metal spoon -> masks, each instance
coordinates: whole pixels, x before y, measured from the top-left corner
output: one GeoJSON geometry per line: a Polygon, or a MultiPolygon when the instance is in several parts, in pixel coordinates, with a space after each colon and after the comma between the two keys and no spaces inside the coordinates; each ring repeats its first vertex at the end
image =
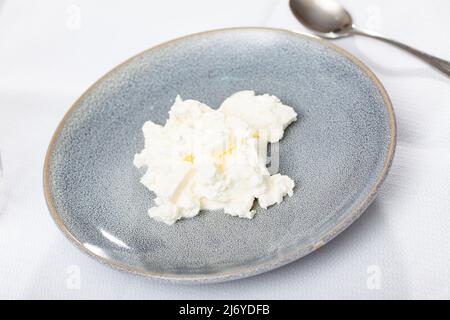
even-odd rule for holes
{"type": "Polygon", "coordinates": [[[391,44],[405,50],[419,58],[450,77],[450,62],[433,56],[396,41],[385,37],[370,31],[362,30],[355,27],[352,21],[352,18],[346,9],[341,6],[336,0],[290,0],[290,7],[295,16],[307,27],[315,31],[318,36],[329,39],[336,39],[346,37],[353,35],[361,35],[377,39],[391,44]]]}

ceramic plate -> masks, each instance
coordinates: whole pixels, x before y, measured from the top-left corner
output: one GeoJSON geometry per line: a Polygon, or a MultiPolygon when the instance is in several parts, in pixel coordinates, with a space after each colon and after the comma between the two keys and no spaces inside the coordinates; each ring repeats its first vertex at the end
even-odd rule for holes
{"type": "Polygon", "coordinates": [[[394,153],[396,132],[394,114],[388,96],[380,83],[370,70],[347,52],[323,40],[283,30],[260,28],[237,28],[206,32],[185,37],[152,48],[132,58],[114,69],[89,88],[73,105],[58,127],[48,150],[44,172],[45,196],[52,216],[63,233],[84,252],[113,267],[145,276],[189,283],[217,282],[246,277],[276,268],[299,258],[320,247],[346,228],[362,213],[373,199],[389,168],[394,153]],[[192,219],[185,219],[170,227],[148,217],[147,210],[153,203],[154,195],[138,182],[143,172],[133,167],[133,155],[143,148],[142,124],[149,119],[162,125],[177,94],[186,99],[196,99],[216,108],[225,98],[241,89],[276,95],[299,113],[298,121],[288,127],[279,146],[279,171],[295,180],[296,186],[293,196],[267,210],[258,208],[254,220],[241,219],[218,212],[204,212],[192,219]]]}

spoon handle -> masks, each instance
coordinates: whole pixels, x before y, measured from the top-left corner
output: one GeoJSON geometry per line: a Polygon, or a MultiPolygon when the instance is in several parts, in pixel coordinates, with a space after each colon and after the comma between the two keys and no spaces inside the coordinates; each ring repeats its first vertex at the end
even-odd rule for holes
{"type": "Polygon", "coordinates": [[[428,54],[424,52],[420,51],[409,46],[394,40],[385,37],[370,31],[353,28],[352,30],[352,34],[360,35],[369,37],[377,39],[393,45],[398,47],[414,55],[443,73],[450,77],[450,62],[436,57],[428,54]]]}

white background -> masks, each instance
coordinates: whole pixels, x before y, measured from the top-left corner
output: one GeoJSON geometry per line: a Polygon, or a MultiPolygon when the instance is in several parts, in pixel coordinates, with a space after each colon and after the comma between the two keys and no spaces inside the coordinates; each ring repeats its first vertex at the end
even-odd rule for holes
{"type": "MultiPolygon", "coordinates": [[[[3,195],[6,199],[0,209],[0,298],[155,298],[159,299],[336,298],[450,298],[450,80],[403,52],[374,40],[359,38],[340,40],[336,43],[352,52],[369,66],[383,82],[393,102],[398,122],[398,147],[392,169],[375,202],[359,220],[336,239],[316,252],[283,268],[255,277],[223,284],[199,286],[183,286],[149,280],[110,269],[81,253],[64,238],[50,218],[43,196],[42,183],[42,169],[45,152],[53,132],[66,110],[87,87],[115,65],[146,48],[182,35],[217,28],[241,26],[265,26],[306,30],[292,17],[286,0],[188,0],[110,1],[20,1],[0,0],[0,150],[4,168],[3,195]]],[[[446,59],[450,59],[450,0],[425,1],[347,0],[342,1],[353,15],[357,25],[375,30],[446,59]]]]}

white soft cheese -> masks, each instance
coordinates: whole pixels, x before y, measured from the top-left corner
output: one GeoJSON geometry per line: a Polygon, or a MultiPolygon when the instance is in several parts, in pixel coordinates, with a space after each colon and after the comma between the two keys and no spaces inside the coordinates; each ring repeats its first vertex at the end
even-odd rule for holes
{"type": "Polygon", "coordinates": [[[144,124],[143,129],[145,140],[145,147],[134,159],[134,165],[139,168],[146,166],[147,170],[140,182],[156,194],[155,206],[149,209],[149,215],[159,221],[171,224],[182,218],[194,217],[203,209],[211,210],[222,209],[230,215],[246,218],[252,218],[255,212],[252,208],[256,197],[261,207],[266,208],[276,203],[280,203],[285,195],[293,195],[294,181],[288,177],[280,174],[270,175],[266,165],[267,143],[277,143],[283,136],[284,130],[290,123],[296,120],[297,114],[292,108],[281,103],[277,97],[265,94],[257,96],[253,91],[241,91],[226,99],[217,111],[206,105],[194,100],[183,101],[179,96],[169,112],[169,118],[164,126],[149,121],[144,124]]]}

